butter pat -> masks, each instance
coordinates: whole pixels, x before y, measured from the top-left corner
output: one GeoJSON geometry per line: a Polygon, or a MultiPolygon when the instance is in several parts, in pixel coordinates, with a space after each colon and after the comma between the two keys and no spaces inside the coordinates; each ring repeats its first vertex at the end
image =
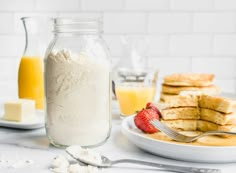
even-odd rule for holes
{"type": "Polygon", "coordinates": [[[5,112],[3,119],[10,121],[15,121],[19,122],[26,121],[30,121],[34,119],[35,117],[35,101],[27,99],[17,99],[19,100],[11,101],[6,102],[4,106],[5,112]]]}

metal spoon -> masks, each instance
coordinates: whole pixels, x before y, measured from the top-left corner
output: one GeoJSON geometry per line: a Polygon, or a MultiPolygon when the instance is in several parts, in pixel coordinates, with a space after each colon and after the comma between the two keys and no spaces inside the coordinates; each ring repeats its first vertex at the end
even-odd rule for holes
{"type": "Polygon", "coordinates": [[[181,173],[221,173],[221,170],[217,169],[200,168],[190,167],[177,166],[173,165],[163,164],[150,162],[137,160],[129,159],[122,159],[113,161],[102,155],[101,156],[101,163],[98,163],[92,162],[81,157],[76,157],[71,153],[67,150],[66,151],[71,157],[80,162],[90,165],[102,168],[106,168],[111,167],[116,164],[123,163],[127,163],[144,165],[158,168],[161,170],[176,172],[181,173]]]}

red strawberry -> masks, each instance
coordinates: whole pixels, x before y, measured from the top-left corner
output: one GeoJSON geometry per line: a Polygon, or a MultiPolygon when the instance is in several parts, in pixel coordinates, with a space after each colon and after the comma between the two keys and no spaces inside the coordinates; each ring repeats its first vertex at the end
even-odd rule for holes
{"type": "Polygon", "coordinates": [[[149,109],[150,108],[157,112],[157,113],[159,116],[160,118],[162,116],[160,111],[158,109],[153,103],[149,102],[146,104],[146,109],[149,109]]]}
{"type": "Polygon", "coordinates": [[[142,110],[135,116],[134,121],[136,126],[141,130],[146,133],[154,133],[158,131],[159,130],[155,128],[149,121],[153,119],[160,119],[159,115],[158,114],[155,110],[151,109],[144,109],[142,110]]]}

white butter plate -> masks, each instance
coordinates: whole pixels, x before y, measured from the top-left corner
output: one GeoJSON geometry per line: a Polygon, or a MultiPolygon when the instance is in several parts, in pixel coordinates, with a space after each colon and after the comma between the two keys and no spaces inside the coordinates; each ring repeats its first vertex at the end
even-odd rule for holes
{"type": "Polygon", "coordinates": [[[21,129],[35,129],[44,127],[45,122],[44,117],[44,112],[42,111],[36,110],[36,118],[34,120],[27,122],[21,122],[7,121],[3,119],[2,118],[1,116],[0,120],[0,126],[5,127],[21,129]]]}
{"type": "Polygon", "coordinates": [[[219,163],[236,162],[236,146],[197,146],[181,144],[178,144],[170,142],[153,139],[147,136],[136,127],[134,123],[134,116],[132,116],[125,118],[122,122],[121,129],[123,134],[133,143],[140,148],[150,153],[169,158],[179,160],[198,162],[211,163],[219,163]]]}

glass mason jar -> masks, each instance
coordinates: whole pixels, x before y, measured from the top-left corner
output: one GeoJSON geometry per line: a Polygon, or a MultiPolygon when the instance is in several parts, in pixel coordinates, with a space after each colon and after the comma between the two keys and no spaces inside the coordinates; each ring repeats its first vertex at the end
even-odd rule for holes
{"type": "Polygon", "coordinates": [[[79,145],[85,147],[91,147],[96,146],[104,142],[110,136],[111,122],[111,91],[110,68],[109,54],[106,45],[101,36],[101,20],[90,18],[70,19],[56,18],[54,21],[54,38],[47,50],[45,60],[45,80],[46,102],[46,129],[47,135],[51,143],[58,147],[65,147],[71,145],[79,145]]]}

